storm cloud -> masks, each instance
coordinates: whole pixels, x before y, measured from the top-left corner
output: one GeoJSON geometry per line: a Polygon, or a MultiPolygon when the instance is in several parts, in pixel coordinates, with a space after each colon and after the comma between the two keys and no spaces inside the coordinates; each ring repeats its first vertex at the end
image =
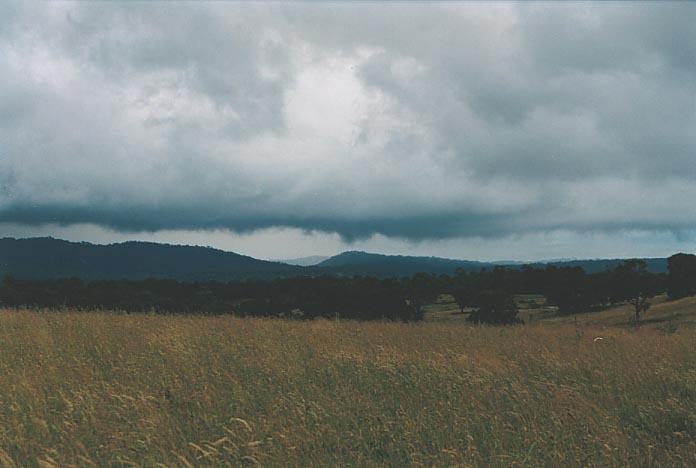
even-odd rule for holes
{"type": "Polygon", "coordinates": [[[3,3],[0,16],[0,222],[28,225],[88,223],[123,231],[226,229],[242,233],[275,226],[338,234],[347,240],[377,235],[414,240],[523,235],[561,230],[573,232],[641,231],[684,232],[696,229],[696,5],[692,3],[567,3],[374,4],[122,2],[124,3],[3,3]]]}

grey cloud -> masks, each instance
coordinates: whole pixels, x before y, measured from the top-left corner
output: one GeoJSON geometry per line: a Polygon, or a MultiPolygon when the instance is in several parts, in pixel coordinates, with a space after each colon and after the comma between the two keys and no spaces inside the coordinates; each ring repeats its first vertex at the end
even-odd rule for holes
{"type": "MultiPolygon", "coordinates": [[[[180,86],[200,93],[218,108],[229,107],[235,114],[225,129],[236,138],[242,138],[252,133],[281,128],[282,89],[290,71],[285,45],[267,37],[263,12],[251,7],[236,11],[216,5],[159,5],[145,2],[132,4],[89,5],[67,14],[67,29],[59,40],[68,55],[76,55],[87,65],[117,86],[126,87],[134,80],[165,74],[168,80],[180,86]],[[263,76],[261,69],[264,62],[283,71],[273,77],[263,76]]],[[[157,90],[157,80],[144,84],[139,90],[146,101],[157,90]]]]}
{"type": "Polygon", "coordinates": [[[346,239],[367,238],[374,234],[415,239],[508,235],[557,230],[593,231],[633,229],[687,231],[696,227],[696,211],[687,201],[696,197],[696,38],[688,20],[696,17],[696,5],[550,4],[243,4],[59,3],[43,9],[10,3],[0,27],[0,223],[91,223],[125,231],[139,230],[228,228],[242,233],[275,225],[338,233],[346,239]]]}

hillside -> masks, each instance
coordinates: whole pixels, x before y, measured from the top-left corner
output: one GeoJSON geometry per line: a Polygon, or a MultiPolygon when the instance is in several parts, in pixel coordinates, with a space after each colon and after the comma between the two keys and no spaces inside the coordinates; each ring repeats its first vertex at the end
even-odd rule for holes
{"type": "MultiPolygon", "coordinates": [[[[75,277],[83,279],[123,279],[168,278],[191,281],[227,281],[251,278],[266,279],[285,277],[329,275],[389,277],[410,276],[420,272],[453,275],[459,268],[471,272],[503,266],[520,269],[523,263],[484,262],[431,257],[388,255],[355,251],[348,251],[332,257],[308,257],[284,262],[259,260],[251,257],[208,247],[174,245],[132,241],[118,244],[98,245],[82,242],[77,243],[51,238],[22,239],[4,238],[0,240],[0,276],[9,275],[21,278],[56,278],[75,277]]],[[[596,260],[572,260],[530,264],[543,269],[546,265],[582,267],[589,273],[613,268],[622,262],[619,258],[596,260]]],[[[649,271],[666,272],[666,258],[646,259],[649,271]]]]}
{"type": "MultiPolygon", "coordinates": [[[[544,297],[540,295],[515,295],[519,311],[518,317],[528,324],[548,324],[577,325],[599,327],[630,327],[633,314],[632,307],[628,304],[622,304],[599,311],[586,312],[574,315],[558,316],[554,307],[549,305],[544,297]]],[[[670,301],[664,293],[651,299],[651,308],[642,315],[642,326],[654,329],[675,326],[696,327],[696,296],[688,297],[670,301]]],[[[445,323],[465,323],[468,315],[469,309],[462,315],[459,311],[459,307],[450,295],[442,294],[433,302],[425,307],[426,321],[445,323]]]]}
{"type": "MultiPolygon", "coordinates": [[[[364,275],[385,277],[394,276],[409,276],[419,272],[426,272],[436,274],[452,274],[459,268],[469,272],[476,272],[483,268],[490,269],[497,267],[520,268],[525,265],[541,268],[548,266],[565,267],[581,267],[588,273],[594,273],[609,269],[613,269],[622,263],[624,259],[605,259],[571,260],[526,263],[514,261],[506,262],[483,262],[432,257],[389,255],[370,253],[358,251],[348,251],[330,258],[318,264],[318,267],[341,274],[364,275]]],[[[649,272],[662,273],[667,271],[667,258],[645,258],[649,272]]]]}
{"type": "MultiPolygon", "coordinates": [[[[581,267],[589,274],[613,269],[620,265],[626,259],[588,259],[586,260],[578,259],[573,260],[551,261],[530,263],[529,266],[540,267],[544,267],[548,265],[560,267],[581,267]]],[[[667,258],[642,258],[646,263],[648,271],[655,273],[663,273],[667,272],[667,258]]]]}
{"type": "Polygon", "coordinates": [[[385,277],[394,276],[408,276],[421,272],[426,272],[436,274],[452,274],[459,268],[469,271],[477,271],[483,268],[492,268],[494,264],[474,261],[457,260],[435,257],[424,257],[376,254],[357,251],[348,251],[330,258],[318,264],[320,268],[343,274],[366,275],[385,277]]]}
{"type": "MultiPolygon", "coordinates": [[[[642,322],[646,325],[653,324],[670,323],[688,325],[696,325],[696,297],[690,297],[669,301],[664,294],[651,299],[652,307],[642,315],[642,322]]],[[[624,326],[629,325],[633,312],[630,305],[626,304],[611,308],[602,311],[580,314],[576,316],[556,317],[547,318],[542,321],[553,323],[571,323],[576,321],[583,324],[597,326],[624,326]]]]}
{"type": "Polygon", "coordinates": [[[211,280],[223,281],[250,278],[269,278],[304,275],[306,270],[302,267],[265,261],[242,255],[206,247],[183,246],[142,242],[129,242],[107,245],[97,245],[83,242],[77,243],[50,238],[17,239],[5,238],[0,240],[0,276],[11,275],[20,278],[39,278],[43,279],[73,277],[84,279],[142,279],[152,277],[194,281],[211,280]]]}

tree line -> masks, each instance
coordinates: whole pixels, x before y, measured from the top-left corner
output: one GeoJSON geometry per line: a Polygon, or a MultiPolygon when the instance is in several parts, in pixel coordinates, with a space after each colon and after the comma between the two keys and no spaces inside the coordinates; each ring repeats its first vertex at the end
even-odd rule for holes
{"type": "Polygon", "coordinates": [[[164,279],[85,281],[77,279],[30,280],[5,277],[0,284],[0,306],[79,309],[90,310],[99,309],[131,312],[225,314],[310,319],[319,317],[370,320],[421,321],[424,317],[424,307],[442,294],[450,294],[471,323],[518,324],[518,309],[513,297],[518,294],[540,294],[563,315],[600,309],[619,303],[629,303],[634,307],[636,321],[649,306],[649,298],[665,290],[673,299],[696,294],[696,255],[677,254],[669,258],[667,274],[649,273],[643,260],[628,260],[611,270],[588,274],[580,267],[531,267],[511,268],[501,267],[472,273],[459,269],[455,275],[436,275],[420,273],[406,278],[381,279],[369,277],[323,276],[225,282],[185,282],[164,279]]]}

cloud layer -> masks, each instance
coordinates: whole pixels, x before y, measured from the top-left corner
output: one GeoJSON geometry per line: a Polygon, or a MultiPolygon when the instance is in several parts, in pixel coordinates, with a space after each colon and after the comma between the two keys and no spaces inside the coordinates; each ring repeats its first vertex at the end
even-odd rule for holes
{"type": "Polygon", "coordinates": [[[502,236],[556,231],[599,232],[615,230],[686,231],[696,229],[696,5],[688,3],[652,4],[405,4],[93,3],[5,4],[0,19],[0,224],[90,223],[118,230],[227,229],[244,232],[276,226],[337,233],[347,240],[380,235],[410,239],[502,236]]]}

